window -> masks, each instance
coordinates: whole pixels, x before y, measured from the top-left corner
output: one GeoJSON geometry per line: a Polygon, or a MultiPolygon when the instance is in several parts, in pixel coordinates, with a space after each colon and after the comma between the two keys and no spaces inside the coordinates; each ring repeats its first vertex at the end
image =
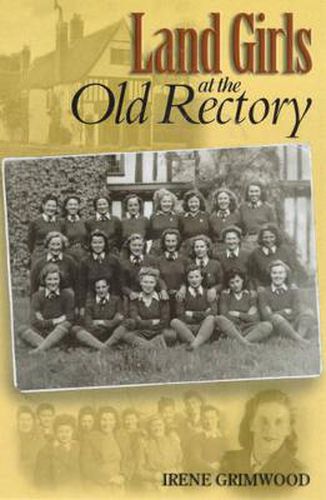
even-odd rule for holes
{"type": "Polygon", "coordinates": [[[129,49],[122,49],[112,48],[111,51],[111,64],[124,65],[129,65],[130,63],[131,57],[131,53],[129,49]]]}
{"type": "Polygon", "coordinates": [[[107,171],[107,175],[110,176],[123,176],[125,175],[124,162],[124,155],[109,155],[107,158],[107,164],[108,166],[107,171]]]}

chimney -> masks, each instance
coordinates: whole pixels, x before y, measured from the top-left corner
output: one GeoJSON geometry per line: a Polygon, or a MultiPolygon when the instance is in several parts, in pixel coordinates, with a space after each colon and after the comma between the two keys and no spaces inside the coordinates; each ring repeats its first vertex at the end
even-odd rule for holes
{"type": "Polygon", "coordinates": [[[84,22],[79,14],[75,13],[74,14],[70,22],[70,45],[73,45],[74,43],[82,38],[84,34],[84,22]]]}
{"type": "Polygon", "coordinates": [[[26,45],[25,44],[21,52],[20,63],[20,67],[21,73],[26,74],[29,69],[31,57],[31,54],[30,47],[26,45]]]}
{"type": "Polygon", "coordinates": [[[55,63],[56,81],[58,82],[62,81],[64,64],[65,60],[66,53],[68,49],[68,24],[61,19],[59,19],[56,29],[56,59],[55,63]]]}

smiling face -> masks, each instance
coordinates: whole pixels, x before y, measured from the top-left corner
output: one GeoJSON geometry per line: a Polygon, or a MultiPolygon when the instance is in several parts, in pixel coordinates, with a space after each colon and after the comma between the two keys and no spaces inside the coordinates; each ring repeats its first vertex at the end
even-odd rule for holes
{"type": "Polygon", "coordinates": [[[164,239],[164,244],[167,251],[172,252],[176,251],[178,246],[178,238],[176,234],[171,234],[167,233],[164,239]]]}
{"type": "Polygon", "coordinates": [[[107,295],[109,291],[109,286],[106,280],[102,279],[100,280],[98,280],[95,284],[95,291],[97,295],[101,298],[105,298],[107,295]]]}
{"type": "Polygon", "coordinates": [[[188,284],[192,287],[196,289],[197,288],[202,284],[203,278],[201,272],[198,270],[193,270],[189,272],[187,276],[188,284]]]}
{"type": "Polygon", "coordinates": [[[261,190],[260,186],[253,184],[249,186],[248,191],[248,195],[249,201],[253,203],[257,203],[261,198],[261,190]]]}
{"type": "Polygon", "coordinates": [[[233,251],[238,247],[240,243],[240,239],[238,234],[234,231],[230,231],[225,234],[225,236],[224,241],[227,249],[231,250],[229,251],[233,251]]]}
{"type": "Polygon", "coordinates": [[[56,214],[57,210],[57,201],[55,200],[50,199],[43,203],[42,207],[43,213],[50,217],[54,216],[56,214]]]}
{"type": "Polygon", "coordinates": [[[69,215],[77,215],[80,207],[79,205],[79,201],[75,198],[69,198],[66,203],[65,207],[68,214],[69,215]]]}
{"type": "Polygon", "coordinates": [[[144,243],[143,239],[139,238],[138,238],[131,240],[129,244],[129,248],[132,255],[139,256],[141,256],[143,253],[144,247],[144,243]]]}
{"type": "Polygon", "coordinates": [[[139,214],[140,212],[140,203],[137,197],[133,197],[133,198],[128,199],[127,206],[127,210],[130,215],[134,216],[139,214]]]}
{"type": "Polygon", "coordinates": [[[271,268],[270,275],[272,283],[277,287],[278,287],[284,284],[286,280],[287,276],[287,272],[285,268],[281,265],[276,265],[271,268]]]}
{"type": "Polygon", "coordinates": [[[172,424],[174,422],[175,414],[175,407],[171,404],[172,405],[167,405],[163,407],[161,411],[161,415],[166,425],[172,424]]]}
{"type": "Polygon", "coordinates": [[[160,209],[165,213],[169,213],[173,209],[173,205],[174,205],[172,196],[168,194],[167,194],[163,196],[160,202],[160,209]]]}
{"type": "Polygon", "coordinates": [[[200,199],[197,197],[199,196],[194,195],[188,199],[187,204],[188,208],[191,213],[195,213],[199,211],[200,207],[200,199]]]}
{"type": "Polygon", "coordinates": [[[101,430],[105,433],[109,433],[113,431],[116,425],[116,418],[114,414],[110,412],[106,412],[108,413],[103,413],[100,420],[100,426],[101,430]]]}
{"type": "Polygon", "coordinates": [[[155,277],[154,276],[146,275],[144,277],[143,275],[140,281],[140,285],[142,290],[145,294],[151,294],[155,289],[155,288],[157,281],[155,277]]]}
{"type": "Polygon", "coordinates": [[[60,274],[57,272],[51,272],[46,275],[44,279],[45,286],[49,291],[54,292],[59,289],[60,283],[60,274]]]}
{"type": "Polygon", "coordinates": [[[259,405],[256,411],[249,430],[253,433],[253,451],[265,455],[270,455],[276,452],[282,445],[291,432],[291,422],[289,409],[283,404],[276,402],[268,402],[259,405]]]}
{"type": "Polygon", "coordinates": [[[65,445],[69,444],[72,442],[74,430],[72,426],[68,424],[62,424],[57,427],[56,432],[56,437],[60,444],[65,445]]]}
{"type": "Polygon", "coordinates": [[[99,214],[104,215],[109,212],[109,203],[107,199],[105,198],[99,198],[96,203],[96,209],[99,214]]]}
{"type": "Polygon", "coordinates": [[[196,257],[201,258],[207,257],[208,249],[208,247],[206,241],[199,239],[197,239],[194,243],[194,253],[196,257]]]}
{"type": "Polygon", "coordinates": [[[265,231],[264,229],[262,236],[262,240],[263,246],[265,246],[267,248],[272,248],[276,243],[276,238],[277,240],[275,233],[271,231],[266,229],[265,231]]]}
{"type": "Polygon", "coordinates": [[[221,210],[225,210],[229,209],[230,205],[230,198],[229,194],[225,192],[221,192],[217,197],[217,208],[221,210]]]}
{"type": "Polygon", "coordinates": [[[93,236],[91,242],[91,247],[92,251],[96,254],[101,254],[105,249],[105,240],[103,236],[99,235],[97,236],[93,236]]]}
{"type": "Polygon", "coordinates": [[[244,280],[238,275],[235,276],[229,280],[229,287],[234,293],[238,293],[242,291],[244,283],[244,280]]]}
{"type": "Polygon", "coordinates": [[[51,239],[48,243],[48,248],[49,252],[53,255],[58,255],[62,252],[63,248],[63,246],[62,239],[58,236],[52,238],[51,239]]]}
{"type": "Polygon", "coordinates": [[[192,417],[196,417],[200,414],[202,405],[202,403],[200,399],[194,396],[193,396],[189,398],[188,398],[185,403],[186,407],[186,411],[189,416],[192,417]]]}

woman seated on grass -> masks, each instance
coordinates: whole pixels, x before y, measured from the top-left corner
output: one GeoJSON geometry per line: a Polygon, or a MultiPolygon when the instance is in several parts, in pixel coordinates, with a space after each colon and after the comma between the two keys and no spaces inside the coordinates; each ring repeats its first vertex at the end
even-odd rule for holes
{"type": "Polygon", "coordinates": [[[174,333],[168,329],[170,315],[169,306],[169,302],[161,299],[155,289],[159,279],[159,269],[148,267],[142,267],[139,272],[138,277],[141,291],[138,294],[136,299],[131,301],[129,305],[129,318],[124,322],[125,330],[124,339],[126,342],[136,346],[143,346],[156,345],[161,348],[166,348],[165,338],[168,342],[173,342],[174,333]]]}
{"type": "Polygon", "coordinates": [[[84,322],[84,326],[74,326],[72,330],[78,340],[82,343],[92,348],[99,349],[112,345],[119,336],[119,329],[117,328],[123,319],[123,312],[122,302],[119,297],[109,293],[110,286],[107,278],[104,277],[96,280],[94,284],[94,294],[90,294],[87,300],[86,304],[84,322]]]}
{"type": "Polygon", "coordinates": [[[215,300],[210,302],[208,296],[208,290],[203,287],[204,273],[201,267],[191,263],[187,270],[187,285],[184,298],[177,301],[177,317],[171,321],[171,327],[176,331],[178,340],[187,344],[189,350],[195,349],[209,340],[213,333],[215,328],[215,321],[214,317],[217,313],[217,305],[215,300]]]}
{"type": "Polygon", "coordinates": [[[221,332],[228,337],[234,338],[242,344],[247,345],[253,342],[262,340],[266,338],[272,333],[273,327],[268,321],[260,322],[257,304],[257,294],[253,291],[249,291],[246,287],[246,277],[244,273],[241,269],[235,268],[229,270],[226,276],[227,289],[223,291],[220,297],[219,308],[220,315],[216,317],[216,325],[221,332]]]}
{"type": "Polygon", "coordinates": [[[300,290],[294,285],[289,285],[290,269],[282,260],[276,260],[271,262],[268,267],[268,271],[270,278],[270,286],[258,289],[258,300],[260,313],[262,318],[272,323],[274,332],[304,344],[308,342],[305,338],[314,323],[313,315],[311,310],[302,306],[300,299],[300,290]]]}
{"type": "Polygon", "coordinates": [[[76,293],[78,274],[78,266],[75,260],[72,256],[65,253],[68,243],[67,239],[61,232],[53,231],[47,234],[44,241],[45,253],[40,259],[36,261],[31,270],[31,294],[35,293],[41,285],[40,278],[42,270],[47,263],[55,263],[59,268],[62,276],[61,285],[60,283],[61,288],[68,288],[75,297],[76,293]]]}
{"type": "Polygon", "coordinates": [[[22,339],[35,348],[32,352],[44,351],[58,344],[69,332],[74,316],[74,298],[72,293],[67,289],[61,289],[62,276],[58,265],[49,263],[43,268],[41,274],[41,288],[33,295],[31,303],[31,314],[30,327],[21,327],[19,332],[22,339]]]}

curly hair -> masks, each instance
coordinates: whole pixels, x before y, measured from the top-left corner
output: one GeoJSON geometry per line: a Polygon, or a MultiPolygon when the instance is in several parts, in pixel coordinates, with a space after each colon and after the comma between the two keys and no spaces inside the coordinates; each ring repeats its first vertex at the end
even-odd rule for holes
{"type": "Polygon", "coordinates": [[[195,251],[194,249],[196,241],[204,241],[206,245],[208,255],[211,256],[212,244],[212,243],[211,239],[207,236],[202,234],[203,235],[199,235],[192,237],[190,241],[191,257],[194,258],[196,257],[195,251]]]}
{"type": "Polygon", "coordinates": [[[143,243],[143,253],[145,253],[146,245],[146,239],[141,234],[137,233],[133,233],[126,239],[123,245],[127,250],[129,253],[130,255],[130,243],[134,242],[132,241],[141,240],[143,243]]]}
{"type": "Polygon", "coordinates": [[[242,237],[242,229],[239,227],[235,225],[230,225],[226,227],[221,231],[221,235],[223,242],[225,239],[226,235],[230,232],[235,232],[238,236],[241,241],[242,237]]]}
{"type": "Polygon", "coordinates": [[[267,267],[267,271],[269,275],[270,276],[272,268],[277,266],[281,266],[285,269],[287,276],[286,282],[287,281],[288,281],[290,277],[291,273],[291,270],[289,266],[280,259],[277,259],[270,262],[267,267]]]}
{"type": "MultiPolygon", "coordinates": [[[[63,203],[63,207],[62,211],[64,216],[65,216],[68,214],[67,209],[67,203],[71,200],[77,200],[79,207],[81,203],[81,198],[78,196],[74,194],[69,194],[65,199],[63,203]]],[[[77,213],[79,214],[80,209],[79,208],[77,213]]]]}
{"type": "Polygon", "coordinates": [[[193,271],[199,271],[202,277],[204,278],[205,274],[204,270],[199,266],[195,263],[190,263],[186,268],[186,275],[188,278],[189,273],[193,271]]]}
{"type": "Polygon", "coordinates": [[[45,286],[45,282],[46,278],[49,274],[57,273],[58,274],[60,279],[60,283],[62,283],[63,277],[62,273],[58,265],[53,263],[47,263],[42,269],[40,275],[40,282],[41,286],[45,286]]]}
{"type": "Polygon", "coordinates": [[[158,280],[160,276],[160,272],[159,269],[152,267],[142,267],[139,271],[138,275],[139,283],[143,277],[146,276],[151,276],[158,280]]]}
{"type": "Polygon", "coordinates": [[[125,212],[128,212],[128,203],[130,199],[137,199],[139,203],[139,211],[142,215],[143,212],[144,202],[140,196],[139,196],[135,193],[131,193],[127,195],[126,195],[122,202],[123,207],[125,212]]]}
{"type": "Polygon", "coordinates": [[[105,194],[107,195],[98,195],[93,201],[94,210],[97,212],[97,204],[100,199],[103,199],[107,201],[110,210],[111,204],[111,196],[109,192],[105,194]]]}
{"type": "Polygon", "coordinates": [[[41,201],[40,207],[39,209],[40,213],[43,213],[44,209],[44,205],[49,201],[55,201],[57,206],[57,213],[58,211],[59,201],[57,196],[53,194],[49,194],[45,196],[44,196],[41,201]]]}
{"type": "Polygon", "coordinates": [[[102,237],[104,240],[105,245],[104,246],[104,251],[107,252],[109,251],[109,243],[108,238],[105,232],[98,229],[96,229],[90,234],[89,239],[89,246],[91,253],[92,251],[92,246],[91,248],[92,241],[94,237],[102,237]]]}
{"type": "Polygon", "coordinates": [[[178,200],[177,199],[176,195],[170,191],[164,188],[163,188],[154,192],[153,199],[153,203],[154,213],[160,210],[161,210],[161,203],[163,196],[167,196],[171,197],[173,203],[172,210],[174,210],[178,200]]]}
{"type": "Polygon", "coordinates": [[[84,406],[79,410],[78,415],[78,426],[80,429],[82,419],[85,415],[89,415],[93,417],[95,424],[96,414],[96,413],[93,407],[89,406],[84,406]]]}
{"type": "Polygon", "coordinates": [[[230,280],[238,276],[243,280],[243,289],[247,288],[246,287],[247,281],[247,276],[245,272],[241,269],[237,267],[232,267],[226,272],[225,277],[225,283],[228,288],[230,280]]]}
{"type": "Polygon", "coordinates": [[[177,250],[179,249],[182,241],[181,235],[179,230],[171,228],[170,230],[169,228],[164,230],[161,236],[161,247],[164,252],[166,250],[166,246],[165,241],[166,236],[171,234],[177,236],[177,250]]]}
{"type": "Polygon", "coordinates": [[[290,418],[291,432],[289,436],[285,440],[285,444],[289,452],[295,455],[297,448],[297,435],[294,429],[295,421],[294,412],[289,397],[284,392],[277,390],[266,390],[258,393],[246,403],[244,415],[240,424],[239,433],[239,444],[245,449],[251,450],[253,445],[253,434],[250,429],[257,410],[259,405],[267,403],[279,403],[288,409],[290,418]]]}
{"type": "Polygon", "coordinates": [[[229,196],[230,202],[230,204],[229,209],[231,213],[235,211],[237,209],[238,205],[238,199],[235,193],[229,189],[227,188],[220,188],[216,190],[215,190],[212,195],[212,199],[213,203],[212,212],[218,211],[220,208],[218,204],[218,197],[221,193],[225,193],[229,196]]]}
{"type": "Polygon", "coordinates": [[[68,246],[69,245],[68,238],[58,231],[50,231],[46,236],[44,240],[44,244],[45,248],[48,248],[50,241],[54,238],[60,238],[62,245],[62,249],[65,250],[68,246]]]}
{"type": "Polygon", "coordinates": [[[274,234],[276,238],[275,244],[278,248],[282,243],[282,237],[280,233],[280,231],[277,225],[272,223],[267,223],[262,226],[259,231],[257,241],[260,246],[263,246],[263,235],[265,231],[269,231],[273,233],[274,234]]]}
{"type": "Polygon", "coordinates": [[[101,419],[103,415],[108,413],[114,415],[115,419],[115,427],[118,427],[119,421],[118,413],[116,409],[114,407],[108,406],[103,406],[105,407],[100,407],[98,410],[96,420],[98,429],[101,430],[101,419]]]}
{"type": "Polygon", "coordinates": [[[200,211],[206,211],[206,204],[205,199],[201,192],[195,189],[193,189],[186,192],[183,197],[183,209],[185,213],[189,212],[189,208],[188,205],[189,199],[194,198],[192,197],[197,197],[200,203],[200,208],[199,206],[200,211]]]}
{"type": "Polygon", "coordinates": [[[261,195],[260,198],[262,202],[266,202],[267,200],[267,194],[265,185],[260,181],[258,180],[252,180],[246,185],[245,189],[245,193],[244,198],[246,202],[250,201],[248,193],[249,192],[249,188],[254,185],[255,186],[259,187],[261,191],[261,195]]]}

